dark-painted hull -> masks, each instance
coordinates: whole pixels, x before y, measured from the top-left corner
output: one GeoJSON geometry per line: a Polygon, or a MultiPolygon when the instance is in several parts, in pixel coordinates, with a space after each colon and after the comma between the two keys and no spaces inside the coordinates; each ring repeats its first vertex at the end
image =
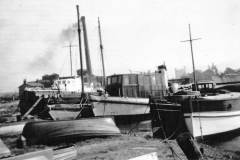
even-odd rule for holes
{"type": "MultiPolygon", "coordinates": [[[[196,138],[202,138],[200,137],[207,138],[216,135],[234,131],[240,129],[240,93],[228,93],[226,94],[222,94],[211,96],[201,97],[188,99],[184,99],[181,103],[181,107],[176,108],[176,104],[172,103],[168,104],[160,103],[157,105],[157,109],[162,117],[167,114],[174,114],[179,113],[176,115],[182,115],[182,121],[184,121],[186,127],[189,132],[196,138]]],[[[168,126],[172,130],[179,126],[177,125],[173,126],[168,126]]],[[[177,122],[177,118],[172,117],[174,118],[170,120],[177,122]]],[[[168,118],[163,120],[168,121],[168,118]]]]}
{"type": "Polygon", "coordinates": [[[197,112],[201,112],[220,111],[236,111],[240,110],[240,93],[228,93],[226,94],[222,94],[210,96],[202,97],[193,99],[190,101],[191,100],[186,100],[182,102],[183,110],[184,113],[197,112]],[[192,109],[190,106],[191,103],[192,109]]]}
{"type": "Polygon", "coordinates": [[[49,144],[63,142],[88,138],[99,137],[112,136],[121,134],[120,133],[120,131],[116,126],[112,118],[88,118],[84,119],[76,120],[55,121],[51,121],[31,122],[26,124],[23,130],[23,136],[28,140],[26,141],[30,144],[49,144]]]}

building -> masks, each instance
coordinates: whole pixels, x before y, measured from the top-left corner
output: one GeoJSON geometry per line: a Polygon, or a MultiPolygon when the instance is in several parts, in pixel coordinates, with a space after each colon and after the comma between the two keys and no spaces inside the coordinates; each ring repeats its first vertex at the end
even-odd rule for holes
{"type": "Polygon", "coordinates": [[[21,96],[26,88],[40,88],[40,89],[44,88],[44,85],[41,83],[33,81],[29,82],[28,82],[25,80],[24,80],[22,85],[21,85],[17,88],[19,88],[19,96],[21,99],[21,96]]]}

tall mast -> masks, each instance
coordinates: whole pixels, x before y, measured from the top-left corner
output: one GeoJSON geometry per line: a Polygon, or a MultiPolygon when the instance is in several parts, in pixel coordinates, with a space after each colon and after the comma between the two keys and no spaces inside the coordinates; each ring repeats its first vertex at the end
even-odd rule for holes
{"type": "Polygon", "coordinates": [[[196,92],[197,90],[196,75],[195,68],[194,57],[192,43],[194,40],[198,40],[202,38],[200,38],[192,39],[191,33],[191,29],[190,24],[188,25],[189,31],[189,37],[190,39],[189,40],[181,41],[182,42],[190,42],[191,53],[192,59],[193,74],[195,88],[196,92]]]}
{"type": "Polygon", "coordinates": [[[70,57],[70,71],[72,77],[72,49],[71,51],[72,47],[75,47],[77,45],[73,45],[72,46],[71,41],[68,46],[63,46],[65,47],[69,47],[70,57]]]}
{"type": "Polygon", "coordinates": [[[79,46],[80,61],[80,65],[81,77],[81,83],[82,91],[82,95],[84,95],[84,88],[83,73],[83,69],[82,54],[81,39],[81,31],[80,24],[79,7],[80,6],[76,5],[77,10],[77,14],[78,26],[78,32],[79,46]]]}
{"type": "Polygon", "coordinates": [[[98,26],[99,38],[100,44],[101,58],[102,62],[103,76],[103,85],[105,88],[106,83],[105,85],[106,82],[105,73],[105,67],[103,53],[103,47],[102,42],[101,29],[99,17],[98,18],[98,26]]]}
{"type": "Polygon", "coordinates": [[[70,42],[69,46],[70,56],[70,65],[71,75],[72,77],[72,53],[71,48],[72,46],[70,42]]]}

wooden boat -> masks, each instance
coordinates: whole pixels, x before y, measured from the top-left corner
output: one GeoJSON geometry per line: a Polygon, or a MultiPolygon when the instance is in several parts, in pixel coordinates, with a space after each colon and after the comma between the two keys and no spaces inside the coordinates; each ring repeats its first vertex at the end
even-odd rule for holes
{"type": "Polygon", "coordinates": [[[119,116],[123,116],[140,115],[149,114],[150,109],[149,106],[149,95],[153,95],[162,96],[166,95],[168,85],[166,73],[166,65],[159,65],[157,71],[152,73],[127,74],[115,74],[107,77],[107,81],[106,90],[110,96],[105,95],[101,96],[90,95],[90,99],[93,104],[93,111],[96,116],[103,116],[108,115],[119,116]]]}
{"type": "Polygon", "coordinates": [[[27,143],[30,144],[50,144],[69,141],[82,139],[89,138],[99,137],[112,136],[119,135],[120,131],[116,126],[112,118],[107,117],[105,118],[90,118],[75,120],[55,121],[51,121],[31,122],[26,124],[23,130],[23,136],[27,139],[27,143]]]}
{"type": "Polygon", "coordinates": [[[136,98],[130,97],[132,98],[122,97],[116,97],[98,96],[90,95],[90,99],[93,104],[93,111],[95,116],[112,116],[131,115],[135,115],[148,114],[150,110],[149,105],[149,99],[147,98],[136,98]]]}
{"type": "Polygon", "coordinates": [[[240,129],[240,92],[225,92],[227,93],[213,91],[212,93],[208,92],[202,92],[205,94],[195,96],[193,95],[177,95],[177,98],[173,97],[169,98],[173,102],[163,103],[150,103],[150,107],[153,108],[153,112],[158,112],[163,120],[164,121],[172,121],[170,122],[163,122],[166,132],[171,131],[168,135],[172,134],[172,132],[176,132],[176,128],[178,128],[180,123],[183,131],[186,129],[191,133],[194,138],[211,138],[217,135],[225,135],[226,132],[231,132],[236,131],[240,129]],[[182,122],[176,123],[179,121],[184,121],[182,122]],[[170,117],[169,115],[175,115],[170,117]],[[186,125],[181,125],[184,123],[186,125]],[[165,126],[170,125],[171,126],[165,126]]]}
{"type": "Polygon", "coordinates": [[[240,129],[240,93],[234,92],[223,94],[212,96],[201,97],[196,99],[190,100],[189,105],[183,102],[184,116],[185,122],[188,129],[193,136],[197,138],[202,137],[211,136],[219,134],[222,134],[226,132],[231,132],[240,129]]]}

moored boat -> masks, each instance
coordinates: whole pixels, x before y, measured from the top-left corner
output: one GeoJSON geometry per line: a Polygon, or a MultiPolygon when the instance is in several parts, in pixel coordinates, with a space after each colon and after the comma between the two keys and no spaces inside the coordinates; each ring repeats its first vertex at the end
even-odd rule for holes
{"type": "Polygon", "coordinates": [[[234,131],[240,128],[240,93],[231,92],[231,93],[222,94],[211,96],[202,97],[191,100],[186,103],[183,103],[184,118],[187,127],[191,134],[196,138],[201,137],[211,136],[228,132],[234,131]]]}
{"type": "MultiPolygon", "coordinates": [[[[215,90],[213,88],[212,92],[201,90],[201,95],[197,94],[185,95],[179,95],[168,98],[173,102],[161,103],[163,102],[155,103],[150,102],[150,107],[153,108],[153,112],[159,113],[161,117],[165,121],[175,121],[174,125],[168,126],[169,122],[162,122],[165,130],[176,131],[175,128],[179,128],[179,124],[181,124],[182,129],[180,130],[190,132],[194,138],[211,138],[217,135],[223,135],[227,132],[232,132],[240,129],[240,93],[236,92],[224,92],[220,90],[215,90]],[[165,116],[166,114],[170,115],[175,114],[176,116],[171,117],[165,116]],[[181,123],[176,123],[180,120],[181,123]],[[166,119],[165,117],[170,117],[166,119]],[[183,123],[186,125],[182,125],[183,123]]],[[[201,85],[209,86],[206,81],[205,84],[201,83],[201,85]]],[[[167,135],[172,134],[171,132],[167,135]]]]}
{"type": "Polygon", "coordinates": [[[136,98],[130,97],[132,98],[122,97],[114,97],[98,96],[90,95],[91,102],[93,103],[93,111],[95,116],[112,116],[131,115],[135,115],[148,114],[150,109],[149,108],[149,99],[147,98],[136,98]]]}
{"type": "Polygon", "coordinates": [[[240,110],[238,111],[217,111],[205,112],[185,113],[184,116],[185,122],[188,129],[191,134],[196,138],[209,138],[219,134],[226,134],[230,132],[236,131],[240,129],[240,110]]]}

